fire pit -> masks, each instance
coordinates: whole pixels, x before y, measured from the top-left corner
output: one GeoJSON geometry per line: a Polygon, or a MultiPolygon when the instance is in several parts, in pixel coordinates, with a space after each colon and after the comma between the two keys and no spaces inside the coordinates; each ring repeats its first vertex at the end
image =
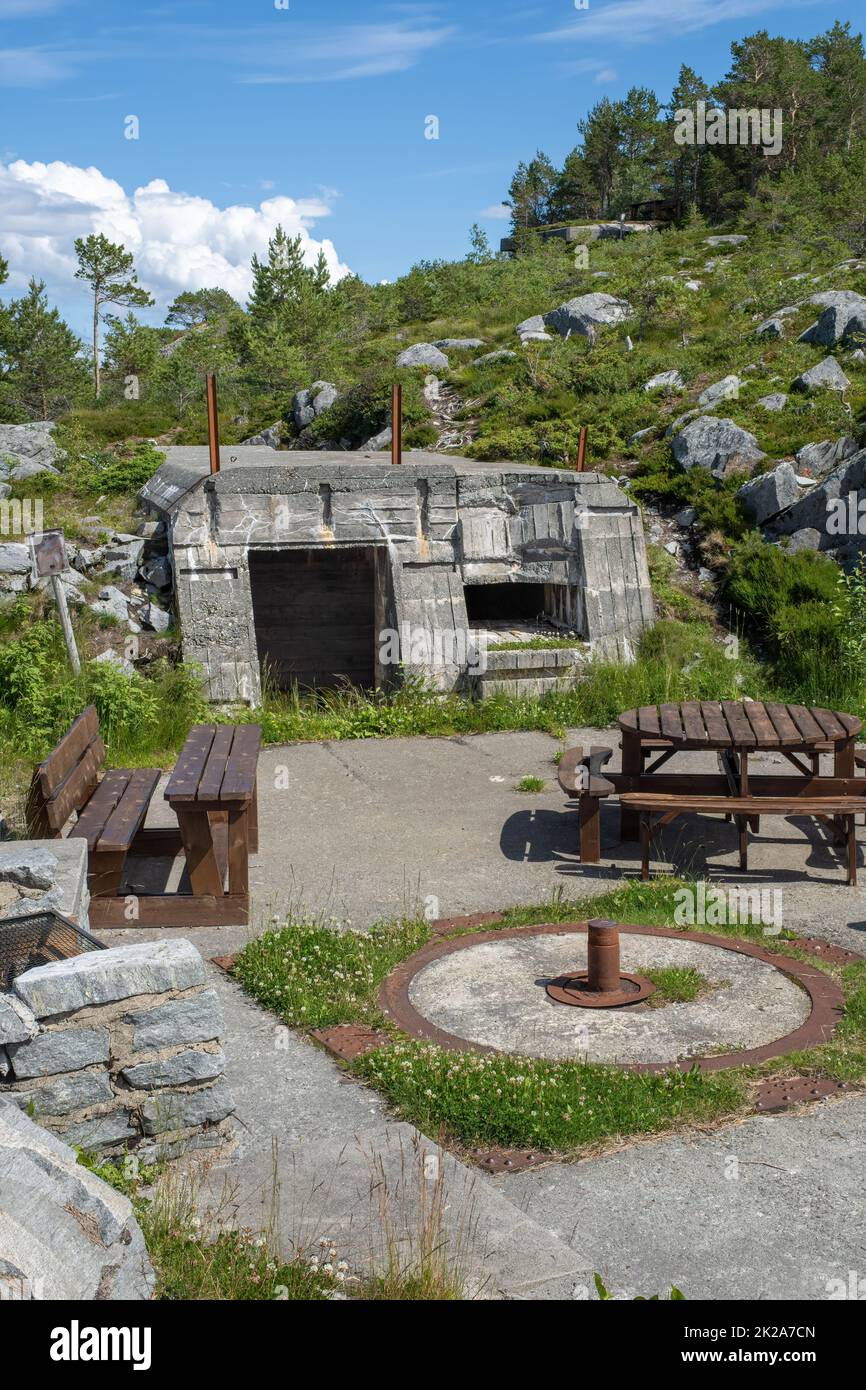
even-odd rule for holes
{"type": "Polygon", "coordinates": [[[106,949],[102,944],[73,922],[51,909],[44,909],[39,912],[0,920],[0,990],[9,990],[15,978],[31,968],[91,951],[106,949]]]}

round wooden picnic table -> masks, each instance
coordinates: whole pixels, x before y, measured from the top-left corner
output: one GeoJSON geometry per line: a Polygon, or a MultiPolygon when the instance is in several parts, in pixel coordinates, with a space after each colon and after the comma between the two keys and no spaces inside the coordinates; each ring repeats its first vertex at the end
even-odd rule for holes
{"type": "MultiPolygon", "coordinates": [[[[818,707],[758,701],[687,701],[638,708],[624,712],[618,721],[622,734],[622,773],[641,776],[647,752],[660,751],[657,767],[677,750],[714,750],[727,760],[737,780],[739,795],[748,796],[748,758],[754,752],[779,751],[803,773],[817,775],[817,758],[821,751],[833,752],[835,777],[855,776],[855,741],[862,727],[859,717],[818,707]],[[804,767],[795,756],[799,752],[809,756],[811,767],[804,767]]],[[[635,838],[634,812],[623,811],[623,838],[635,838]]]]}

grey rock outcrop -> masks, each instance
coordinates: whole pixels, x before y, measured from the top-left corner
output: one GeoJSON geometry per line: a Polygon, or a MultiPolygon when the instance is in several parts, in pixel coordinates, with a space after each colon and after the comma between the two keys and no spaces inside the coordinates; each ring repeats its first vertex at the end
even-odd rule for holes
{"type": "Polygon", "coordinates": [[[90,609],[98,616],[108,617],[119,622],[127,622],[129,614],[128,601],[127,597],[121,590],[114,586],[107,586],[99,592],[99,598],[89,604],[90,609]]]}
{"type": "Polygon", "coordinates": [[[726,246],[724,245],[740,246],[748,241],[748,236],[740,234],[726,234],[724,235],[712,235],[705,238],[703,243],[713,247],[726,246]]]}
{"type": "Polygon", "coordinates": [[[46,890],[52,887],[56,880],[59,864],[56,856],[46,849],[40,847],[32,848],[23,848],[17,853],[14,846],[6,846],[0,862],[0,881],[13,883],[25,888],[46,890]]]}
{"type": "Polygon", "coordinates": [[[758,399],[756,404],[766,410],[773,412],[777,412],[783,410],[788,402],[788,396],[784,393],[779,392],[772,393],[758,399]]]}
{"type": "Polygon", "coordinates": [[[39,421],[18,425],[0,424],[0,477],[8,475],[17,480],[42,471],[58,472],[57,464],[64,456],[53,440],[54,422],[43,422],[39,421]]]}
{"type": "Polygon", "coordinates": [[[646,381],[643,386],[643,391],[648,392],[662,387],[667,391],[679,391],[683,389],[685,384],[680,372],[676,368],[658,373],[646,381]]]}
{"type": "Polygon", "coordinates": [[[241,442],[245,446],[262,446],[279,449],[281,441],[282,427],[282,421],[278,420],[273,424],[257,434],[241,442]]]}
{"type": "Polygon", "coordinates": [[[470,365],[475,366],[483,365],[491,362],[516,359],[518,355],[516,352],[506,349],[500,349],[484,355],[478,358],[474,359],[470,365]]]}
{"type": "Polygon", "coordinates": [[[142,610],[141,615],[143,625],[152,631],[163,634],[172,625],[172,614],[149,601],[142,610]]]}
{"type": "Polygon", "coordinates": [[[571,299],[543,316],[545,324],[553,329],[563,337],[576,333],[586,336],[593,330],[622,323],[633,317],[634,311],[628,301],[602,292],[594,292],[571,299]]]}
{"type": "Polygon", "coordinates": [[[799,498],[800,492],[792,464],[783,461],[774,469],[744,484],[736,493],[736,497],[758,525],[795,503],[799,498]]]}
{"type": "Polygon", "coordinates": [[[14,1105],[0,1098],[0,1299],[85,1300],[149,1300],[156,1282],[153,1271],[130,1201],[77,1162],[75,1152],[65,1143],[39,1126],[14,1105]]]}
{"type": "Polygon", "coordinates": [[[822,361],[806,371],[796,378],[792,385],[794,389],[805,391],[824,389],[839,391],[845,391],[850,385],[850,381],[845,375],[835,358],[829,356],[822,361]]]}
{"type": "Polygon", "coordinates": [[[817,477],[821,477],[858,452],[856,440],[849,436],[845,436],[838,440],[830,440],[806,444],[795,455],[796,462],[800,471],[807,471],[817,477]]]}
{"type": "Polygon", "coordinates": [[[360,451],[367,452],[377,452],[385,450],[391,445],[393,436],[392,428],[389,424],[381,431],[372,437],[360,446],[360,451]]]}
{"type": "Polygon", "coordinates": [[[292,407],[293,419],[298,432],[306,428],[339,398],[339,393],[334,384],[326,381],[316,381],[308,388],[297,393],[293,398],[292,407]]]}
{"type": "MultiPolygon", "coordinates": [[[[551,341],[551,336],[547,331],[544,316],[540,315],[534,315],[524,320],[516,326],[515,331],[522,343],[533,341],[551,341]]],[[[492,355],[488,354],[488,358],[492,355]]]]}
{"type": "Polygon", "coordinates": [[[800,336],[800,341],[830,348],[863,338],[866,334],[866,298],[855,296],[850,298],[840,299],[828,304],[816,322],[808,327],[800,336]]]}
{"type": "Polygon", "coordinates": [[[437,348],[444,351],[453,350],[464,350],[475,349],[484,346],[484,340],[477,338],[445,338],[440,340],[436,340],[433,345],[437,348]]]}
{"type": "Polygon", "coordinates": [[[416,343],[399,353],[396,358],[396,367],[405,368],[425,367],[436,370],[447,370],[449,366],[449,359],[443,352],[432,343],[416,343]]]}
{"type": "Polygon", "coordinates": [[[688,423],[679,434],[673,437],[671,446],[674,457],[686,471],[694,467],[704,467],[718,477],[723,477],[731,464],[751,464],[765,458],[754,435],[737,425],[730,419],[702,416],[688,423]]]}
{"type": "Polygon", "coordinates": [[[705,388],[697,398],[697,406],[702,407],[712,407],[724,400],[738,398],[739,390],[742,383],[737,375],[731,374],[705,388]]]}
{"type": "Polygon", "coordinates": [[[29,587],[32,566],[28,546],[17,542],[0,543],[0,592],[21,592],[29,587]]]}
{"type": "Polygon", "coordinates": [[[860,505],[866,503],[866,448],[841,463],[817,485],[811,488],[791,506],[770,520],[764,530],[766,538],[779,540],[785,538],[789,546],[835,552],[835,557],[842,562],[866,548],[866,535],[860,533],[860,525],[864,523],[860,505]]]}

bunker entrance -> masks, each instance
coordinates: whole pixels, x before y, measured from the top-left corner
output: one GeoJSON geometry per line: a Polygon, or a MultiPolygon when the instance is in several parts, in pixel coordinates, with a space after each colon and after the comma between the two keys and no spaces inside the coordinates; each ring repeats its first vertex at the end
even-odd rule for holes
{"type": "Polygon", "coordinates": [[[264,682],[283,691],[295,685],[302,688],[333,688],[347,683],[369,689],[377,683],[376,639],[377,617],[377,567],[375,547],[345,547],[250,551],[249,558],[250,582],[258,656],[264,682]]]}

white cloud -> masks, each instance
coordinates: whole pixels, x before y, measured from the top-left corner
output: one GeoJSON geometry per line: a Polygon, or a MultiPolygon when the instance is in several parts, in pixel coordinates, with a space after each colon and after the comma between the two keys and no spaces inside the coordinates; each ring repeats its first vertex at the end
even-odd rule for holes
{"type": "Polygon", "coordinates": [[[494,220],[508,220],[511,216],[511,208],[501,204],[493,204],[486,207],[478,214],[482,218],[494,220]]]}
{"type": "Polygon", "coordinates": [[[254,84],[306,83],[382,76],[411,69],[425,52],[440,45],[455,34],[454,27],[409,21],[335,26],[319,30],[295,26],[286,37],[271,32],[263,43],[258,33],[253,42],[239,45],[235,53],[235,62],[250,69],[238,81],[254,84]]]}
{"type": "Polygon", "coordinates": [[[611,68],[602,68],[595,76],[594,81],[598,84],[614,82],[617,78],[617,74],[615,70],[611,68]]]}
{"type": "Polygon", "coordinates": [[[311,264],[322,249],[334,280],[349,273],[329,239],[316,240],[310,232],[315,223],[332,210],[324,198],[269,197],[257,206],[241,205],[220,208],[207,199],[171,189],[163,179],[155,179],[130,193],[95,167],[83,168],[57,161],[48,164],[18,160],[0,166],[0,251],[10,263],[10,288],[18,292],[32,274],[46,279],[54,295],[80,296],[83,287],[75,279],[74,238],[99,232],[133,252],[140,280],[163,308],[180,290],[219,285],[243,303],[251,288],[250,260],[254,251],[263,254],[278,223],[292,236],[300,234],[306,259],[311,264]]]}
{"type": "Polygon", "coordinates": [[[59,7],[63,0],[0,0],[0,19],[7,19],[31,16],[49,12],[59,7]]]}
{"type": "Polygon", "coordinates": [[[0,87],[23,87],[40,86],[64,79],[71,73],[71,66],[67,56],[43,49],[32,47],[0,49],[0,87]]]}
{"type": "Polygon", "coordinates": [[[543,42],[618,40],[624,43],[643,43],[670,37],[672,33],[697,32],[714,25],[744,20],[769,11],[813,4],[815,0],[717,0],[711,4],[700,4],[693,0],[613,0],[604,7],[593,5],[589,10],[578,12],[569,24],[535,36],[543,42]]]}

